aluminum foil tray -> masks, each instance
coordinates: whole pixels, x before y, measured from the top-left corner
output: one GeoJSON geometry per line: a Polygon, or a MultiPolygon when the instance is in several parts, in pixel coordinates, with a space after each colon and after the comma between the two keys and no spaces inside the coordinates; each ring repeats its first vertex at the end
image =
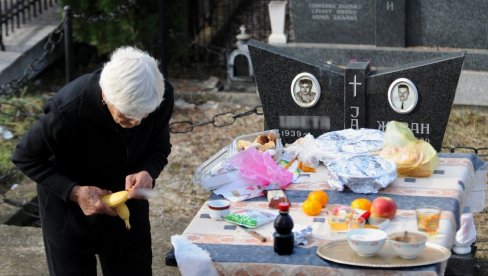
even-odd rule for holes
{"type": "Polygon", "coordinates": [[[315,141],[320,150],[321,154],[320,161],[327,165],[328,162],[336,158],[347,157],[363,154],[373,154],[378,152],[383,148],[384,136],[384,132],[374,129],[368,129],[364,128],[358,130],[350,129],[328,132],[316,138],[315,141]]]}
{"type": "Polygon", "coordinates": [[[347,187],[352,191],[356,193],[361,193],[365,194],[376,193],[381,189],[386,187],[397,178],[396,164],[384,158],[378,156],[362,155],[358,155],[347,158],[338,158],[330,161],[327,166],[329,173],[329,184],[334,188],[340,191],[347,187]]]}

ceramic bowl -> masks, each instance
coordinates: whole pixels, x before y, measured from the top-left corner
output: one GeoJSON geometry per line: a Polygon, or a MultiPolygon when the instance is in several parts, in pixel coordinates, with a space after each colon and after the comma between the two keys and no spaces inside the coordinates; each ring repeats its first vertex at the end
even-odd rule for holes
{"type": "Polygon", "coordinates": [[[425,248],[428,237],[426,234],[419,232],[408,232],[405,241],[405,232],[397,232],[391,234],[388,236],[394,251],[397,255],[404,259],[413,259],[422,253],[425,248]]]}
{"type": "Polygon", "coordinates": [[[376,255],[382,248],[387,238],[386,232],[376,229],[353,229],[348,232],[347,238],[349,246],[359,255],[365,257],[370,257],[376,255]]]}
{"type": "Polygon", "coordinates": [[[207,202],[207,204],[209,208],[209,213],[210,217],[216,220],[224,220],[224,217],[230,213],[230,202],[227,200],[212,200],[207,202]]]}

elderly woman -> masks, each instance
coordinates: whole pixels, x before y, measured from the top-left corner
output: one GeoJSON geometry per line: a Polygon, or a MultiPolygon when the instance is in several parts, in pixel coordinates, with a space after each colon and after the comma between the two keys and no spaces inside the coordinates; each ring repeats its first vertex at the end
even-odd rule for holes
{"type": "Polygon", "coordinates": [[[15,150],[13,161],[18,168],[37,183],[38,196],[45,248],[50,275],[96,275],[96,255],[98,255],[104,275],[151,275],[152,256],[148,200],[137,199],[137,189],[144,188],[152,189],[156,179],[166,164],[171,148],[168,124],[173,110],[173,89],[158,70],[157,61],[143,51],[130,47],[123,47],[116,50],[102,69],[74,80],[63,88],[46,104],[45,113],[20,141],[15,150]],[[134,192],[131,199],[127,201],[132,228],[127,230],[122,219],[117,217],[115,212],[100,200],[104,195],[125,189],[134,192]]]}

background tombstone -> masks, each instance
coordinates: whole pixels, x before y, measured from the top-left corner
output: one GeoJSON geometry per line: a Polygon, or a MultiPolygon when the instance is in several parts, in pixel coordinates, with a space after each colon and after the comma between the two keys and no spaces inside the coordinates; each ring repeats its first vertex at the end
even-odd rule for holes
{"type": "Polygon", "coordinates": [[[240,26],[240,31],[241,33],[236,36],[237,41],[236,44],[237,49],[234,50],[229,54],[227,64],[227,76],[230,81],[252,81],[253,75],[253,71],[250,58],[249,51],[247,45],[247,41],[252,37],[244,31],[246,30],[245,26],[240,26]]]}
{"type": "Polygon", "coordinates": [[[456,91],[457,84],[463,63],[465,52],[446,53],[434,59],[417,61],[402,65],[369,71],[369,62],[351,62],[345,69],[293,51],[289,48],[275,47],[262,42],[252,40],[248,43],[255,74],[256,84],[263,107],[266,129],[278,129],[285,143],[292,143],[299,137],[309,133],[316,137],[326,132],[348,128],[364,127],[384,130],[388,121],[395,120],[407,123],[417,137],[429,141],[439,152],[456,91]],[[302,106],[293,99],[294,80],[303,73],[313,76],[320,86],[320,97],[313,106],[302,106]],[[409,100],[404,101],[398,96],[401,86],[406,86],[409,92],[409,100]],[[406,103],[405,107],[400,105],[406,103]]]}
{"type": "Polygon", "coordinates": [[[292,20],[294,26],[296,42],[321,43],[356,44],[368,44],[386,46],[405,46],[405,0],[302,0],[290,0],[292,20]]]}
{"type": "Polygon", "coordinates": [[[306,55],[323,61],[345,66],[352,59],[370,62],[370,67],[392,67],[418,60],[436,58],[453,51],[466,50],[465,60],[457,88],[455,103],[459,105],[488,106],[488,95],[485,88],[488,84],[488,18],[486,14],[488,7],[488,0],[460,0],[456,1],[446,0],[417,0],[413,1],[397,0],[289,0],[290,28],[289,42],[284,47],[296,49],[306,55]],[[357,14],[357,20],[352,17],[347,20],[330,20],[331,14],[357,14]],[[346,5],[351,5],[349,9],[346,5]]]}
{"type": "Polygon", "coordinates": [[[294,42],[307,43],[370,44],[368,45],[406,47],[415,46],[487,49],[488,43],[488,21],[486,14],[488,7],[488,1],[482,0],[460,0],[456,1],[444,0],[418,0],[414,1],[396,0],[290,0],[291,20],[295,35],[294,42]]]}
{"type": "Polygon", "coordinates": [[[405,0],[376,0],[375,25],[375,46],[384,46],[405,47],[406,22],[406,13],[405,0]]]}

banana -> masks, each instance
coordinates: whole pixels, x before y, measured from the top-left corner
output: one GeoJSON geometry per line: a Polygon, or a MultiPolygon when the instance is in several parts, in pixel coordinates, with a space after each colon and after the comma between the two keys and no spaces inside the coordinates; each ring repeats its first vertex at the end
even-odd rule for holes
{"type": "Polygon", "coordinates": [[[124,220],[127,229],[129,230],[131,227],[129,221],[130,212],[126,204],[125,203],[128,199],[128,191],[120,191],[118,192],[103,196],[101,200],[104,204],[105,204],[110,207],[117,213],[120,218],[124,220]]]}
{"type": "Polygon", "coordinates": [[[130,230],[131,226],[129,221],[130,213],[128,208],[126,204],[122,204],[115,207],[114,208],[120,218],[124,220],[125,224],[127,229],[130,230]]]}
{"type": "Polygon", "coordinates": [[[124,203],[128,200],[128,191],[124,191],[126,190],[122,191],[103,196],[101,200],[107,205],[112,208],[115,207],[116,207],[124,203]]]}

